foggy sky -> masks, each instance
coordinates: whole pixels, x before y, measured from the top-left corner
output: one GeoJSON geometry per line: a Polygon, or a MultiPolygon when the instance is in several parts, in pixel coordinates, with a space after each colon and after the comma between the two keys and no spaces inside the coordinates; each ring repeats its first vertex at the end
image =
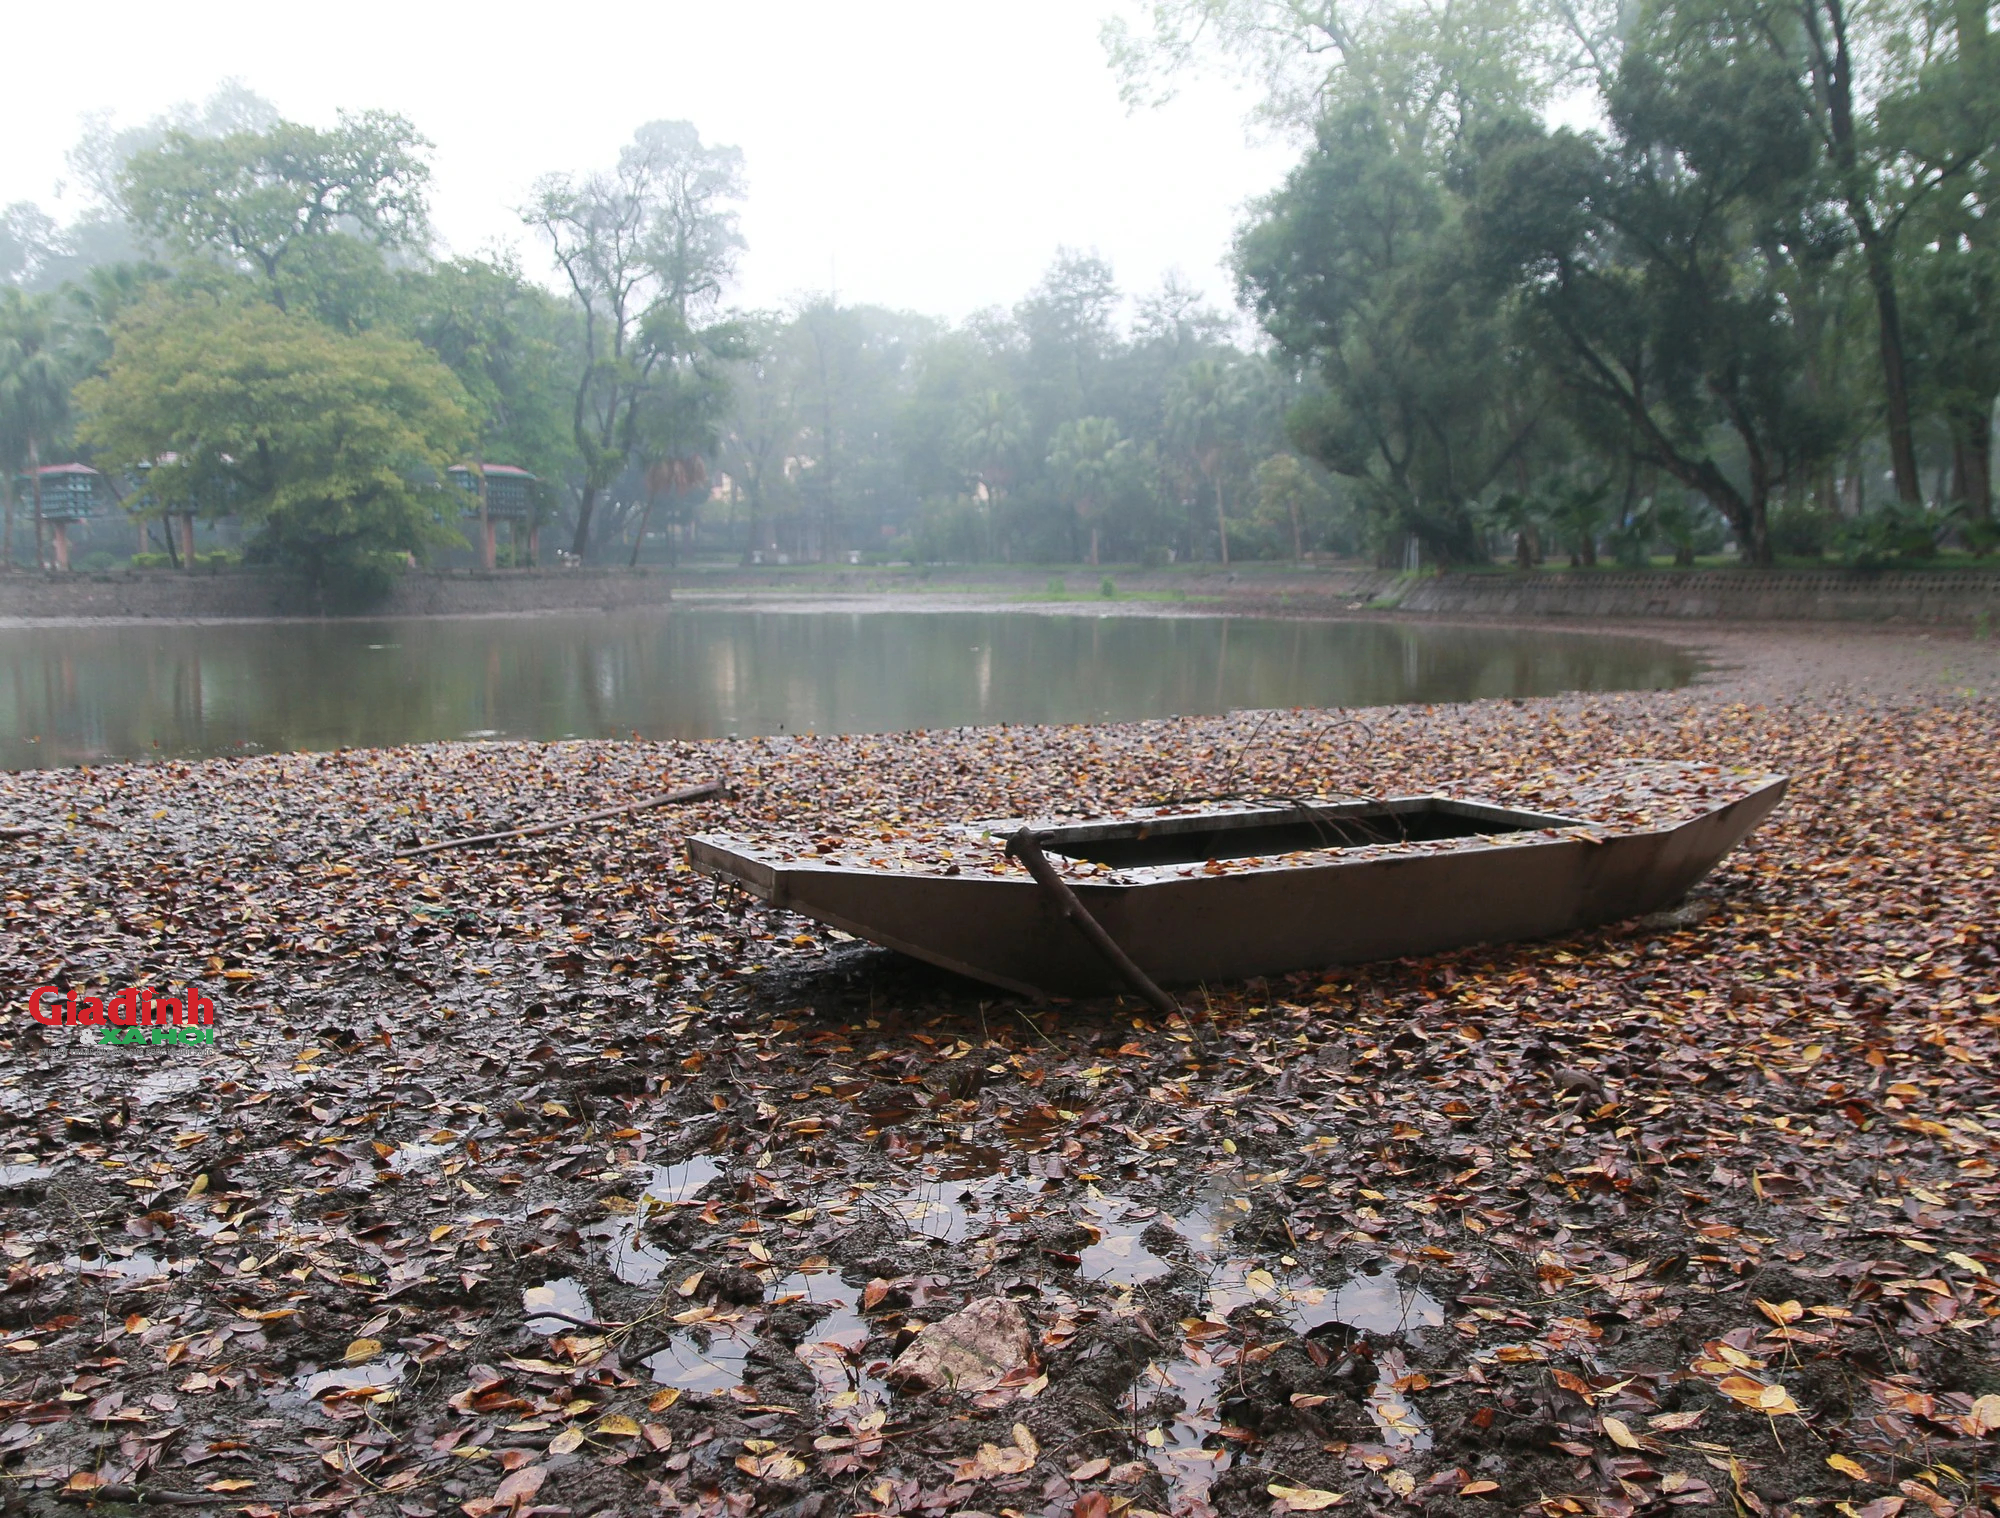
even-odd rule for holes
{"type": "Polygon", "coordinates": [[[1193,80],[1170,106],[1127,115],[1096,39],[1098,22],[1115,0],[1017,0],[1006,7],[955,0],[666,0],[648,5],[436,4],[429,0],[293,5],[217,0],[117,4],[16,7],[6,29],[12,67],[0,99],[0,204],[30,198],[63,215],[78,204],[51,198],[86,110],[112,108],[120,125],[137,123],[234,75],[295,119],[330,125],[337,107],[398,109],[435,142],[433,211],[445,250],[464,254],[517,245],[528,270],[547,278],[547,260],[513,215],[539,173],[607,167],[637,124],[660,117],[691,119],[707,139],[743,148],[751,187],[741,224],[750,244],[734,302],[771,306],[836,285],[842,301],[871,301],[953,317],[1020,298],[1063,244],[1102,252],[1128,290],[1152,289],[1170,266],[1226,306],[1229,280],[1218,267],[1245,200],[1274,186],[1294,154],[1287,144],[1250,138],[1243,123],[1250,99],[1214,78],[1193,80]]]}

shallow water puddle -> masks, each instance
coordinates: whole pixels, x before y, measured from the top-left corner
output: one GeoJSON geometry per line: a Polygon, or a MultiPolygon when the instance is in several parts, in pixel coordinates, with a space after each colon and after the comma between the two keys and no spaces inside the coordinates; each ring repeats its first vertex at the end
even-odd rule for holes
{"type": "Polygon", "coordinates": [[[1162,1472],[1179,1505],[1206,1502],[1213,1482],[1231,1466],[1231,1452],[1225,1447],[1209,1449],[1205,1443],[1221,1429],[1220,1402],[1229,1366],[1216,1360],[1201,1348],[1189,1345],[1182,1356],[1171,1362],[1149,1364],[1133,1391],[1134,1406],[1165,1393],[1177,1396],[1184,1405],[1168,1424],[1157,1425],[1143,1434],[1148,1459],[1162,1472]]]}
{"type": "Polygon", "coordinates": [[[1424,1384],[1424,1378],[1412,1375],[1401,1351],[1390,1348],[1377,1357],[1378,1378],[1368,1395],[1368,1410],[1382,1435],[1385,1446],[1395,1452],[1417,1451],[1431,1448],[1432,1437],[1427,1425],[1400,1387],[1424,1384]]]}
{"type": "Polygon", "coordinates": [[[886,1209],[902,1220],[913,1238],[950,1243],[984,1238],[998,1230],[1008,1219],[1003,1193],[1022,1182],[1009,1176],[994,1174],[973,1179],[926,1182],[913,1187],[878,1191],[867,1199],[877,1207],[886,1209]]]}
{"type": "Polygon", "coordinates": [[[1098,1281],[1125,1292],[1167,1274],[1173,1266],[1143,1243],[1142,1233],[1161,1217],[1156,1208],[1132,1206],[1121,1198],[1099,1196],[1093,1187],[1092,1198],[1077,1210],[1098,1237],[1081,1251],[1079,1270],[1084,1279],[1098,1281]]]}
{"type": "Polygon", "coordinates": [[[103,1254],[87,1259],[80,1256],[67,1256],[64,1262],[66,1268],[96,1275],[110,1275],[133,1280],[154,1278],[170,1272],[175,1266],[142,1251],[129,1254],[103,1254]]]}
{"type": "Polygon", "coordinates": [[[697,1155],[683,1161],[654,1167],[653,1174],[639,1201],[643,1214],[649,1201],[656,1209],[687,1204],[705,1187],[722,1173],[722,1166],[711,1155],[697,1155]]]}
{"type": "Polygon", "coordinates": [[[711,1394],[727,1392],[742,1383],[746,1359],[753,1341],[745,1323],[707,1322],[676,1336],[670,1344],[647,1357],[643,1363],[654,1382],[686,1391],[711,1394]]]}
{"type": "Polygon", "coordinates": [[[0,1189],[16,1188],[47,1180],[53,1173],[52,1167],[30,1164],[0,1164],[0,1189]]]}
{"type": "Polygon", "coordinates": [[[813,1372],[821,1398],[850,1398],[857,1394],[883,1395],[884,1389],[878,1378],[868,1373],[862,1352],[873,1330],[858,1311],[858,1294],[831,1271],[788,1275],[770,1287],[769,1302],[773,1306],[803,1303],[830,1305],[832,1309],[815,1323],[796,1348],[796,1357],[813,1372]]]}
{"type": "Polygon", "coordinates": [[[544,1336],[566,1333],[584,1324],[595,1324],[595,1314],[582,1285],[573,1278],[564,1277],[552,1280],[540,1286],[525,1289],[522,1293],[523,1312],[533,1313],[560,1313],[565,1317],[539,1316],[530,1318],[527,1326],[531,1333],[544,1336]],[[564,1319],[575,1319],[581,1322],[569,1322],[564,1319]]]}
{"type": "Polygon", "coordinates": [[[355,1391],[363,1389],[386,1389],[395,1385],[401,1378],[408,1364],[408,1356],[400,1354],[391,1354],[362,1365],[337,1367],[301,1375],[295,1379],[298,1390],[309,1400],[334,1391],[355,1391]]]}
{"type": "Polygon", "coordinates": [[[192,1089],[204,1079],[204,1073],[199,1067],[188,1064],[178,1064],[149,1074],[135,1084],[132,1094],[134,1101],[141,1105],[149,1105],[186,1092],[192,1089]]]}
{"type": "Polygon", "coordinates": [[[387,1160],[385,1169],[405,1176],[418,1174],[437,1165],[442,1156],[450,1151],[450,1146],[413,1140],[400,1145],[387,1160]]]}
{"type": "Polygon", "coordinates": [[[713,1156],[697,1155],[681,1162],[656,1166],[633,1211],[580,1230],[583,1237],[606,1241],[606,1266],[622,1283],[648,1286],[657,1281],[671,1262],[671,1256],[646,1244],[641,1236],[646,1220],[656,1213],[693,1203],[700,1191],[722,1174],[722,1166],[713,1156]]]}

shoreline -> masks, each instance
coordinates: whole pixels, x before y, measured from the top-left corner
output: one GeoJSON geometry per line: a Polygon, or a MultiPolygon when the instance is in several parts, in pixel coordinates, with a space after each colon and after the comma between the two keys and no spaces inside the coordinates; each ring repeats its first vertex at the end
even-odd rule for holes
{"type": "Polygon", "coordinates": [[[858,602],[926,608],[935,601],[974,606],[1090,606],[1116,614],[1134,604],[1219,607],[1234,615],[1422,613],[1484,620],[1516,617],[1596,623],[1638,620],[1991,628],[2000,622],[2000,568],[1859,571],[1840,569],[1543,570],[1528,574],[1504,570],[1408,576],[1356,565],[1303,568],[1262,563],[1228,570],[1215,565],[1166,570],[1121,566],[1028,569],[1001,565],[935,569],[828,566],[788,569],[611,567],[493,572],[416,571],[399,578],[386,601],[372,610],[328,616],[294,614],[306,592],[282,578],[238,572],[185,575],[133,573],[57,578],[0,575],[0,627],[134,622],[341,621],[415,617],[583,614],[666,609],[677,600],[826,609],[858,602]],[[1051,599],[1046,585],[1077,578],[1080,593],[1051,599]],[[1086,588],[1100,577],[1116,584],[1117,596],[1100,599],[1086,588]]]}

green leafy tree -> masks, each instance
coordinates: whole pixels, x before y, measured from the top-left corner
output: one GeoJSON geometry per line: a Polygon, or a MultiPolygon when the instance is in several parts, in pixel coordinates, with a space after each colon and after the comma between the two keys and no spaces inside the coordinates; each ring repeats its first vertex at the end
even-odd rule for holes
{"type": "Polygon", "coordinates": [[[255,530],[254,556],[301,572],[322,596],[361,598],[385,585],[391,566],[405,555],[459,540],[454,525],[462,500],[442,476],[473,441],[471,406],[462,386],[434,355],[414,341],[379,333],[344,334],[266,303],[232,304],[200,298],[151,301],[120,320],[108,372],[77,387],[82,436],[109,468],[148,469],[146,491],[167,511],[235,514],[255,530]]]}
{"type": "Polygon", "coordinates": [[[1397,146],[1387,124],[1369,107],[1355,107],[1323,122],[1314,148],[1238,239],[1239,278],[1266,330],[1320,382],[1292,409],[1290,435],[1299,451],[1354,483],[1384,548],[1402,534],[1414,535],[1439,562],[1460,562],[1484,556],[1472,506],[1532,439],[1540,420],[1500,317],[1463,257],[1459,202],[1429,159],[1397,146]]]}
{"type": "Polygon", "coordinates": [[[1818,211],[1809,104],[1796,77],[1761,54],[1718,50],[1678,56],[1672,70],[1643,50],[1628,55],[1612,103],[1615,136],[1608,145],[1568,132],[1512,128],[1483,145],[1471,244],[1518,300],[1526,335],[1558,375],[1587,431],[1620,438],[1635,463],[1659,468],[1719,507],[1751,563],[1770,563],[1769,504],[1774,489],[1811,475],[1841,441],[1837,413],[1809,382],[1813,336],[1787,295],[1812,280],[1801,272],[1829,255],[1830,237],[1818,211]]]}
{"type": "Polygon", "coordinates": [[[1012,488],[1029,432],[1026,412],[1010,392],[990,387],[971,398],[960,411],[956,433],[959,453],[983,489],[987,518],[987,553],[995,557],[1000,507],[1012,488]]]}
{"type": "Polygon", "coordinates": [[[571,406],[572,437],[583,467],[571,552],[580,557],[588,551],[597,501],[633,461],[642,406],[657,373],[691,351],[701,318],[715,306],[742,246],[734,206],[744,195],[742,157],[736,148],[706,145],[688,122],[655,121],[640,128],[610,173],[587,176],[552,175],[541,181],[523,219],[544,235],[580,306],[583,332],[571,406]]]}
{"type": "Polygon", "coordinates": [[[27,295],[17,289],[0,290],[0,469],[4,469],[5,556],[12,563],[15,470],[25,465],[28,471],[35,530],[37,567],[44,563],[45,534],[40,468],[47,451],[68,426],[71,415],[70,387],[75,376],[58,302],[52,294],[27,295]]]}
{"type": "Polygon", "coordinates": [[[1331,498],[1324,485],[1300,457],[1291,453],[1278,453],[1265,458],[1257,467],[1255,480],[1258,517],[1269,523],[1288,525],[1290,534],[1293,561],[1305,558],[1305,524],[1323,513],[1330,504],[1331,498]]]}
{"type": "Polygon", "coordinates": [[[1166,404],[1165,428],[1168,441],[1186,457],[1211,493],[1215,508],[1220,563],[1227,568],[1230,562],[1226,484],[1240,450],[1245,415],[1253,404],[1246,367],[1210,357],[1191,362],[1176,378],[1169,391],[1166,404]]]}
{"type": "Polygon", "coordinates": [[[184,255],[216,258],[259,279],[268,296],[283,310],[302,298],[322,303],[338,285],[375,281],[382,249],[419,249],[428,242],[426,142],[405,119],[381,111],[342,116],[330,132],[282,120],[265,130],[238,130],[213,138],[175,127],[156,146],[133,153],[116,177],[118,197],[136,226],[184,255]]]}
{"type": "Polygon", "coordinates": [[[1119,436],[1115,421],[1102,417],[1083,417],[1064,423],[1056,432],[1048,462],[1078,519],[1089,530],[1089,565],[1099,565],[1101,517],[1109,496],[1131,455],[1130,443],[1119,436]]]}
{"type": "Polygon", "coordinates": [[[573,454],[568,425],[569,395],[560,375],[573,337],[570,311],[547,291],[527,280],[512,262],[459,259],[444,262],[412,279],[406,305],[409,332],[448,366],[469,395],[478,424],[475,452],[481,460],[517,464],[545,477],[558,475],[573,454]]]}

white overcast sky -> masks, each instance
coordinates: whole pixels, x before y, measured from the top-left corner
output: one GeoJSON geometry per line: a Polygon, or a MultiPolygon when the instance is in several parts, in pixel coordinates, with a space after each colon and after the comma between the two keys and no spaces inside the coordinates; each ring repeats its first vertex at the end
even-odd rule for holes
{"type": "Polygon", "coordinates": [[[0,204],[30,198],[63,215],[76,207],[54,196],[84,112],[105,108],[130,125],[236,77],[295,119],[329,125],[338,107],[400,110],[435,144],[433,202],[436,227],[454,253],[514,244],[536,274],[547,266],[513,214],[539,173],[607,166],[638,124],[658,117],[691,119],[708,141],[738,145],[746,155],[750,190],[742,224],[750,245],[735,298],[744,305],[778,305],[836,283],[841,300],[878,302],[954,318],[1020,297],[1063,245],[1101,252],[1127,291],[1151,290],[1171,268],[1223,305],[1231,296],[1221,262],[1245,201],[1274,187],[1294,153],[1245,129],[1249,98],[1215,76],[1191,79],[1172,104],[1127,114],[1096,37],[1111,0],[817,0],[657,0],[650,4],[437,4],[427,0],[289,4],[235,0],[115,1],[84,6],[14,5],[4,31],[12,67],[0,89],[0,204]]]}

